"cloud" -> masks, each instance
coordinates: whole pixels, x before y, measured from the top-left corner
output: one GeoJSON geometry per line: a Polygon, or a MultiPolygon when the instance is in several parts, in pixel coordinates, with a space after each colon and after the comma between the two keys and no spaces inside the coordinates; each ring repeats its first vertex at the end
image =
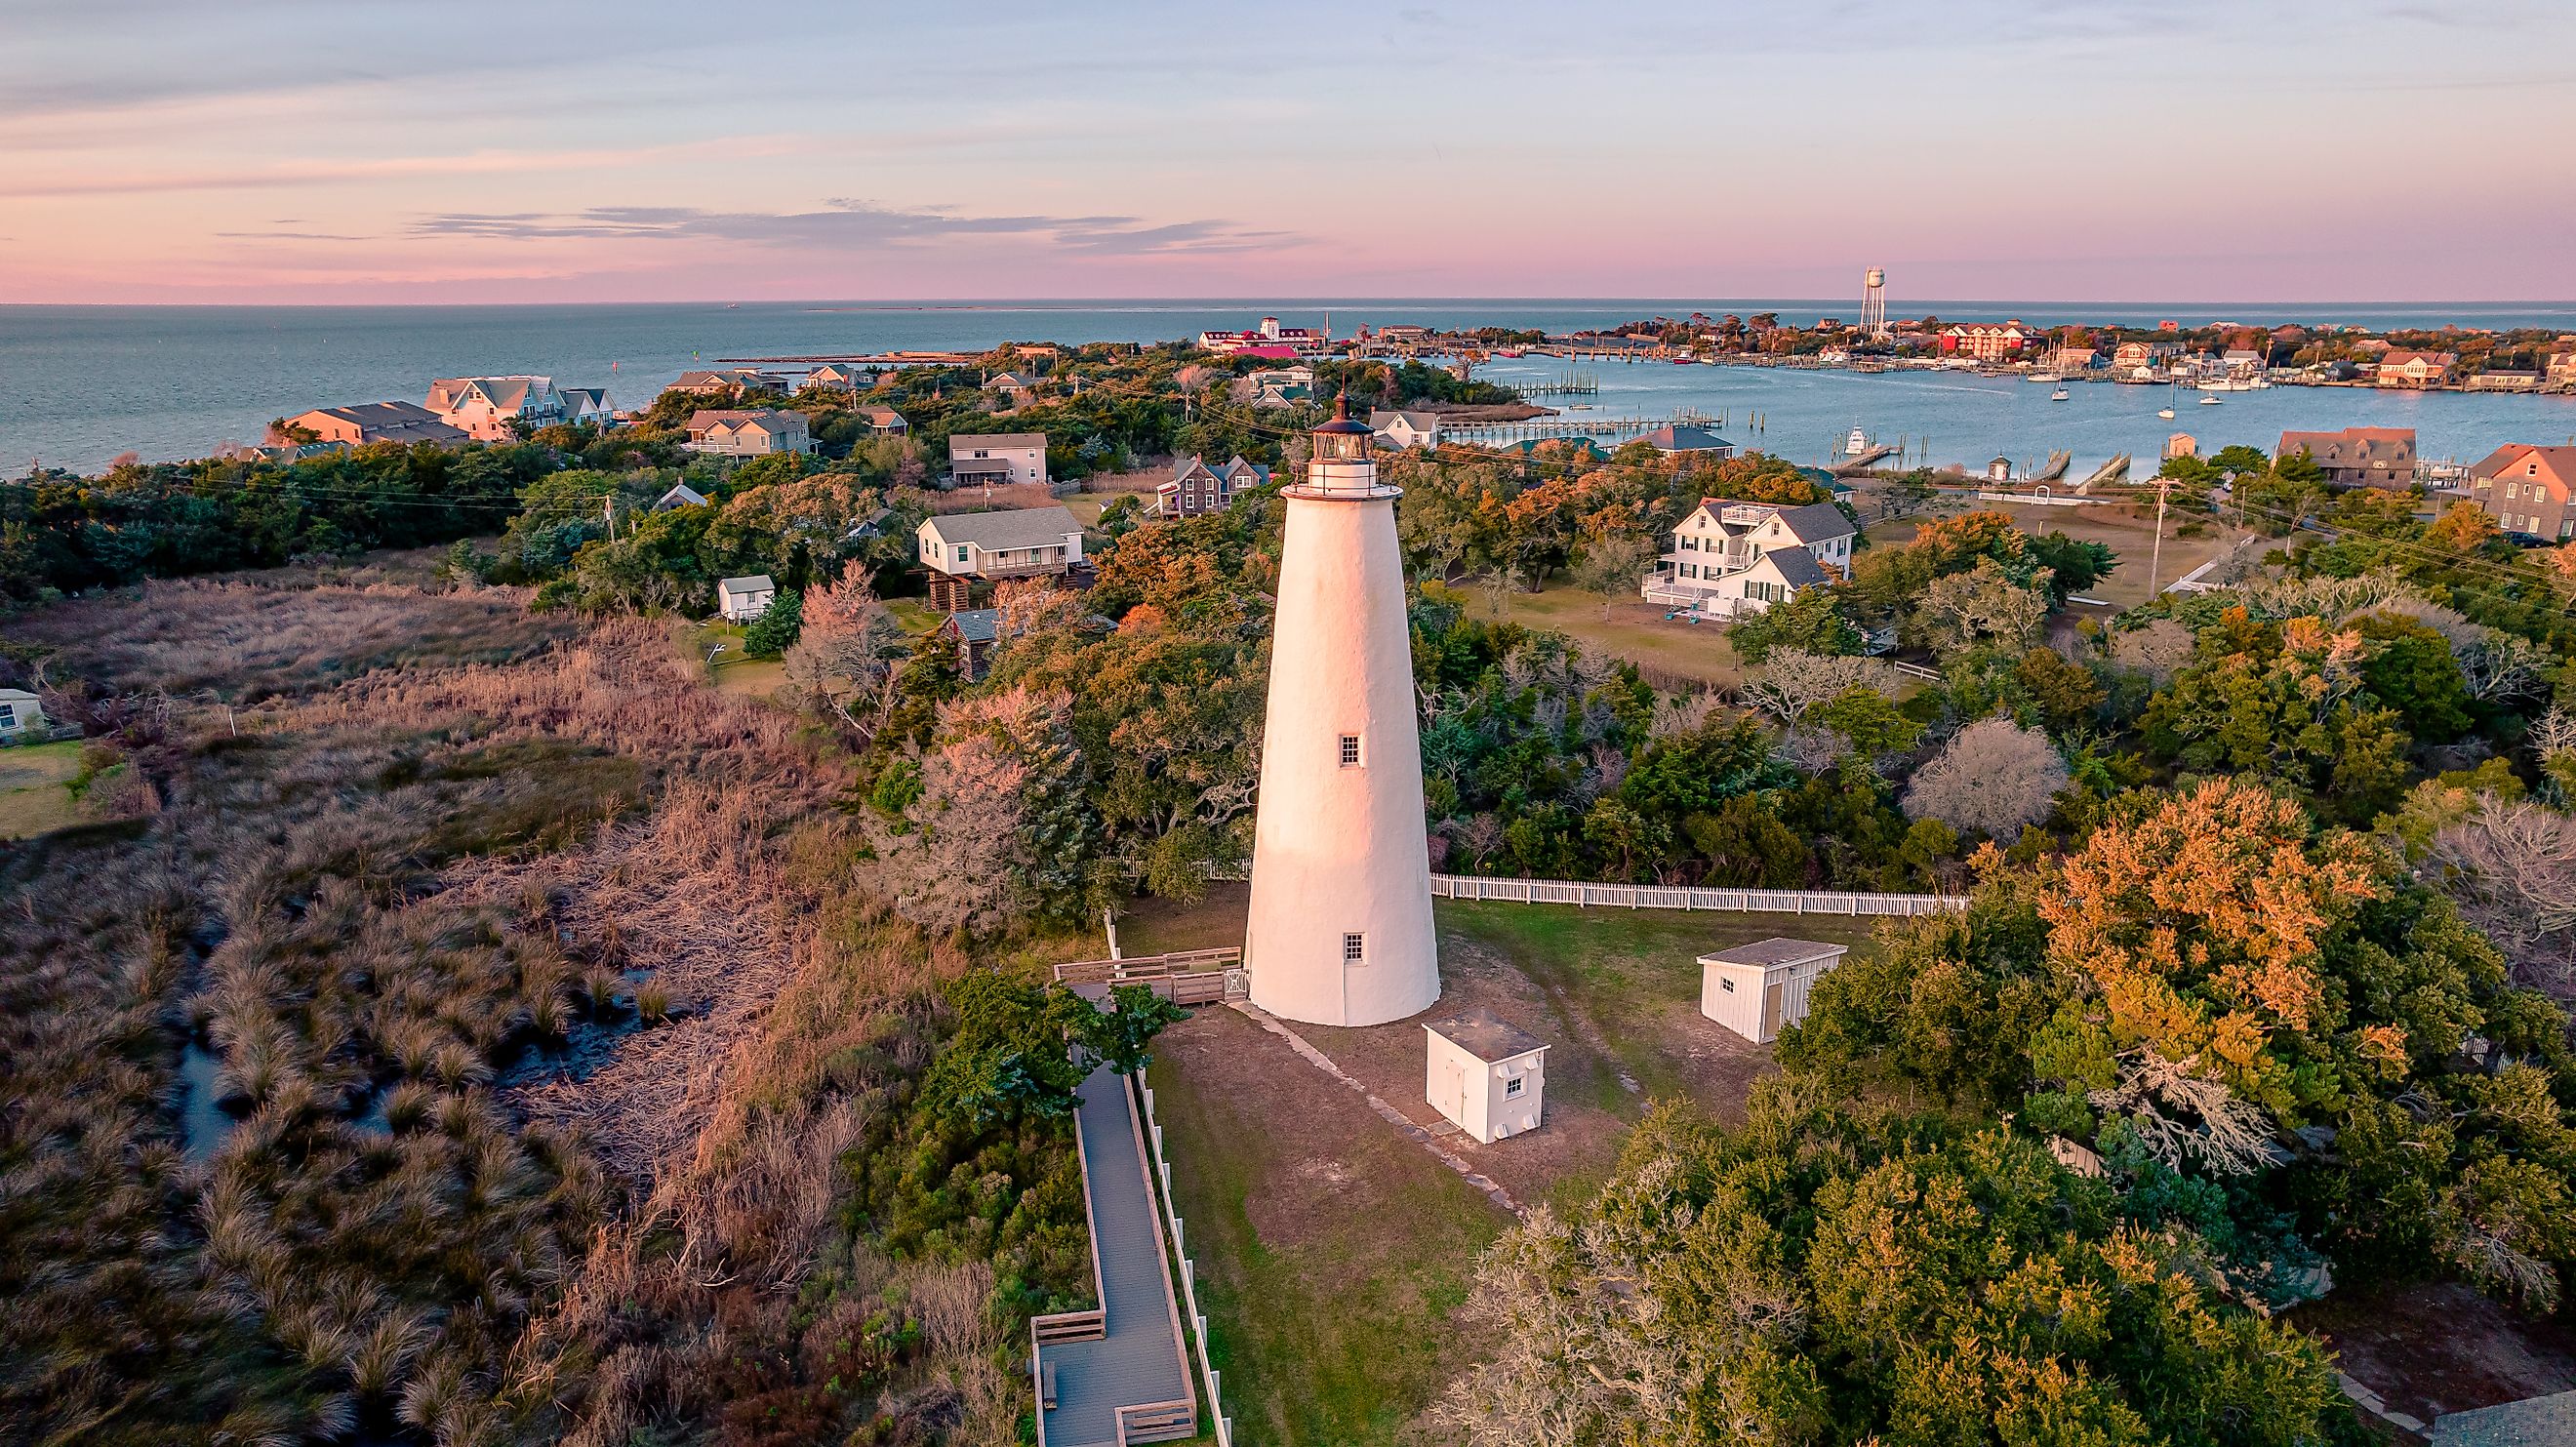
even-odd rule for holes
{"type": "Polygon", "coordinates": [[[719,240],[807,250],[850,253],[877,252],[974,237],[1031,238],[1085,254],[1116,256],[1209,255],[1278,249],[1303,243],[1293,232],[1245,228],[1228,221],[1200,220],[1152,224],[1134,216],[966,215],[948,207],[900,208],[862,200],[836,199],[820,210],[792,212],[726,212],[680,207],[597,207],[571,213],[447,213],[423,217],[410,228],[414,236],[517,241],[558,240],[719,240]]]}
{"type": "Polygon", "coordinates": [[[173,171],[139,174],[97,173],[38,178],[0,185],[0,197],[37,197],[281,189],[445,176],[485,176],[575,170],[601,170],[717,155],[731,159],[788,154],[822,144],[813,138],[793,135],[747,135],[645,146],[547,150],[484,149],[460,154],[379,157],[344,161],[307,161],[243,171],[173,171]]]}

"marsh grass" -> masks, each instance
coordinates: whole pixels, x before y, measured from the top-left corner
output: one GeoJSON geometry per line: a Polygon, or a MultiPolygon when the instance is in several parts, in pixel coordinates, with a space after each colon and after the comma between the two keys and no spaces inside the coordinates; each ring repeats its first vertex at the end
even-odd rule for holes
{"type": "Polygon", "coordinates": [[[1027,1312],[1075,1303],[1090,1277],[1070,1131],[1045,1119],[963,1136],[917,1110],[913,1090],[949,1028],[942,987],[987,962],[893,920],[875,896],[837,809],[847,767],[791,714],[705,688],[653,624],[608,622],[562,643],[481,597],[372,587],[199,584],[149,590],[197,628],[119,602],[12,622],[117,690],[205,688],[274,700],[241,735],[207,712],[156,715],[134,757],[167,804],[122,835],[56,835],[0,855],[0,1211],[0,1437],[121,1444],[339,1441],[354,1433],[419,1443],[709,1441],[1013,1443],[1029,1403],[1010,1361],[1027,1312]],[[507,1092],[494,1083],[528,1046],[655,1001],[672,1021],[627,1035],[591,1077],[507,1092]],[[201,1164],[181,1151],[180,1042],[203,1040],[234,1124],[201,1164]]]}

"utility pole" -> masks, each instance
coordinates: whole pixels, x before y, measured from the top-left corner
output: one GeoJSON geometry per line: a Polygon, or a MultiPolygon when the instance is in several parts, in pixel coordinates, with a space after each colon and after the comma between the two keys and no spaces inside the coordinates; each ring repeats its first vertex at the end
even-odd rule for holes
{"type": "Polygon", "coordinates": [[[602,499],[604,521],[609,540],[615,541],[615,525],[613,503],[613,494],[604,494],[602,499]]]}
{"type": "Polygon", "coordinates": [[[2151,551],[2150,584],[2149,602],[2159,596],[2158,585],[2160,578],[2160,558],[2162,534],[2166,512],[2167,500],[2173,479],[2160,477],[2156,528],[2153,547],[2151,551]]]}

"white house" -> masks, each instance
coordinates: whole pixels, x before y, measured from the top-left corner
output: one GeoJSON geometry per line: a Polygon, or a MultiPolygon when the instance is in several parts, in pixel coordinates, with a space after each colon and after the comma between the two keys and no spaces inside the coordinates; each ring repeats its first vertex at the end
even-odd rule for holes
{"type": "Polygon", "coordinates": [[[952,480],[959,486],[975,483],[1047,483],[1046,434],[1040,433],[952,434],[949,441],[952,480]]]}
{"type": "Polygon", "coordinates": [[[1437,414],[1414,409],[1372,411],[1368,426],[1378,439],[1396,447],[1428,449],[1438,446],[1441,425],[1437,414]]]}
{"type": "Polygon", "coordinates": [[[565,404],[549,377],[528,375],[435,379],[426,397],[426,406],[448,424],[482,441],[506,441],[515,436],[513,421],[539,428],[565,420],[565,404]]]}
{"type": "Polygon", "coordinates": [[[1673,530],[1672,548],[1642,582],[1641,595],[1650,602],[1705,617],[1729,617],[1764,610],[1806,588],[1829,583],[1848,572],[1856,530],[1839,507],[1830,502],[1795,506],[1706,499],[1673,530]]]}
{"type": "Polygon", "coordinates": [[[0,688],[0,744],[41,741],[50,735],[40,699],[33,692],[12,688],[0,688]]]}
{"type": "Polygon", "coordinates": [[[993,396],[1003,410],[1015,409],[1028,404],[1033,399],[1034,391],[1030,381],[1014,373],[1005,371],[983,382],[982,389],[993,396]]]}
{"type": "Polygon", "coordinates": [[[776,594],[775,584],[767,574],[721,579],[716,587],[720,614],[728,622],[748,622],[759,617],[769,606],[776,594]]]}
{"type": "Polygon", "coordinates": [[[753,410],[701,409],[693,413],[685,427],[689,438],[686,450],[714,455],[744,457],[786,452],[809,453],[814,451],[805,414],[796,411],[767,409],[753,410]]]}
{"type": "Polygon", "coordinates": [[[676,483],[652,505],[651,511],[657,513],[681,507],[705,505],[709,499],[685,483],[676,483]]]}
{"type": "Polygon", "coordinates": [[[1261,408],[1284,407],[1311,400],[1314,394],[1315,376],[1313,367],[1299,365],[1290,367],[1262,369],[1248,374],[1246,381],[1251,389],[1253,405],[1261,408]]]}
{"type": "Polygon", "coordinates": [[[1480,1008],[1424,1024],[1427,1038],[1426,1098],[1441,1114],[1479,1142],[1487,1143],[1535,1130],[1541,1123],[1545,1044],[1527,1032],[1480,1008]]]}
{"type": "Polygon", "coordinates": [[[1849,946],[1789,938],[1773,938],[1698,957],[1703,969],[1702,1014],[1754,1042],[1770,1043],[1785,1026],[1799,1022],[1807,1012],[1812,983],[1842,960],[1849,946]]]}
{"type": "Polygon", "coordinates": [[[1065,574],[1082,562],[1082,527],[1072,513],[1061,505],[1044,507],[931,516],[917,528],[918,558],[931,572],[932,605],[954,612],[966,606],[973,582],[1065,574]]]}
{"type": "Polygon", "coordinates": [[[567,424],[589,423],[603,430],[618,425],[614,404],[605,388],[559,388],[557,395],[561,409],[560,420],[567,424]]]}

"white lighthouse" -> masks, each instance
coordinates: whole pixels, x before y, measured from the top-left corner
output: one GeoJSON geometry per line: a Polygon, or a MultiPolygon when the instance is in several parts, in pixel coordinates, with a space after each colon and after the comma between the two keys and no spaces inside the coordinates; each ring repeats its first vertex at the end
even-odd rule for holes
{"type": "Polygon", "coordinates": [[[1284,489],[1285,514],[1245,952],[1253,1004],[1290,1021],[1347,1026],[1379,1025],[1423,1011],[1440,996],[1425,839],[1424,803],[1404,586],[1394,516],[1399,489],[1378,482],[1369,426],[1350,419],[1346,396],[1312,436],[1312,456],[1302,481],[1284,489]]]}

